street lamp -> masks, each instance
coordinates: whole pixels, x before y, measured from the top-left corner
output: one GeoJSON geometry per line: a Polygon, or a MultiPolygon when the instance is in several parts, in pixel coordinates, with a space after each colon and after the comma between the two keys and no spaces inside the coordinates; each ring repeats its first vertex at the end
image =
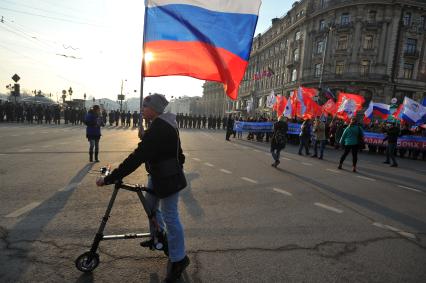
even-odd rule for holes
{"type": "Polygon", "coordinates": [[[73,92],[72,88],[70,87],[68,91],[70,98],[70,102],[71,100],[71,99],[73,92]]]}

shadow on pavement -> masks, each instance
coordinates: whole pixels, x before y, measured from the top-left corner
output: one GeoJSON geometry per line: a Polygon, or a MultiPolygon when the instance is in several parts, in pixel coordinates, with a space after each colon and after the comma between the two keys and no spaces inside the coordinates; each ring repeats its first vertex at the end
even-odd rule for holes
{"type": "Polygon", "coordinates": [[[187,186],[180,194],[183,201],[185,205],[186,209],[191,216],[191,217],[199,219],[204,217],[204,211],[201,207],[198,202],[194,197],[192,193],[192,189],[191,182],[196,179],[200,177],[198,173],[188,173],[184,175],[186,176],[188,185],[187,186]]]}
{"type": "MultiPolygon", "coordinates": [[[[69,182],[65,188],[71,187],[64,191],[58,191],[51,197],[27,214],[9,231],[3,239],[8,244],[6,248],[8,255],[0,256],[0,263],[2,269],[11,266],[10,269],[15,271],[7,274],[4,282],[20,282],[20,279],[28,269],[39,261],[43,261],[44,255],[41,254],[31,255],[31,248],[35,241],[40,241],[46,244],[56,244],[44,241],[39,237],[43,230],[56,215],[62,211],[69,198],[73,193],[76,184],[80,183],[93,167],[94,163],[91,163],[84,166],[69,182]]],[[[61,264],[58,260],[57,264],[61,264]]]]}
{"type": "Polygon", "coordinates": [[[304,181],[322,189],[339,197],[345,200],[353,203],[359,206],[386,217],[410,227],[414,229],[419,232],[423,232],[426,231],[426,222],[415,218],[382,205],[378,203],[350,193],[341,191],[332,187],[305,176],[299,175],[295,173],[283,170],[279,168],[277,169],[282,172],[293,176],[304,181]]]}

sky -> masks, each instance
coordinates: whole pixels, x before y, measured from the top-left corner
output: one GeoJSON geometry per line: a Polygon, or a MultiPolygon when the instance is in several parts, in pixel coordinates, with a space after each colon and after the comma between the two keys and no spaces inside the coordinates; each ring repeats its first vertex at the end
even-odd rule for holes
{"type": "MultiPolygon", "coordinates": [[[[62,90],[73,88],[73,98],[82,98],[85,92],[88,98],[109,98],[115,101],[122,87],[126,98],[139,97],[140,91],[144,0],[75,0],[71,1],[59,0],[0,0],[0,93],[9,93],[5,86],[14,82],[10,79],[16,72],[20,77],[21,90],[33,91],[38,90],[52,95],[52,99],[60,98],[62,90]]],[[[193,78],[172,76],[174,77],[146,78],[144,84],[144,95],[153,92],[165,94],[167,98],[183,96],[202,96],[202,81],[193,78]]],[[[295,1],[285,0],[263,0],[260,12],[256,34],[265,32],[271,25],[271,19],[285,15],[295,1]]]]}

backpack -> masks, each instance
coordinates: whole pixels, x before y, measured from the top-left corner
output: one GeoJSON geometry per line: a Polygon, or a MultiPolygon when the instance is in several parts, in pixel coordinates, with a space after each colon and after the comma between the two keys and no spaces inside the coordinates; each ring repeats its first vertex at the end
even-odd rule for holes
{"type": "Polygon", "coordinates": [[[285,147],[286,143],[286,136],[284,132],[279,130],[277,131],[276,132],[274,137],[276,145],[280,146],[281,147],[285,147]]]}

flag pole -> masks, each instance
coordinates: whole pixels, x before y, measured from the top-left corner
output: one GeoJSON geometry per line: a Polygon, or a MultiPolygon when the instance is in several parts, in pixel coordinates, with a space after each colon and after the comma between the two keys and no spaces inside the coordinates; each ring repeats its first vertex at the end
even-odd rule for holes
{"type": "Polygon", "coordinates": [[[143,24],[143,32],[142,53],[142,58],[141,75],[140,96],[140,117],[139,122],[140,120],[138,135],[141,140],[144,134],[143,115],[143,100],[144,96],[143,93],[144,89],[145,69],[145,45],[146,29],[147,9],[147,1],[145,1],[144,21],[143,24]]]}

